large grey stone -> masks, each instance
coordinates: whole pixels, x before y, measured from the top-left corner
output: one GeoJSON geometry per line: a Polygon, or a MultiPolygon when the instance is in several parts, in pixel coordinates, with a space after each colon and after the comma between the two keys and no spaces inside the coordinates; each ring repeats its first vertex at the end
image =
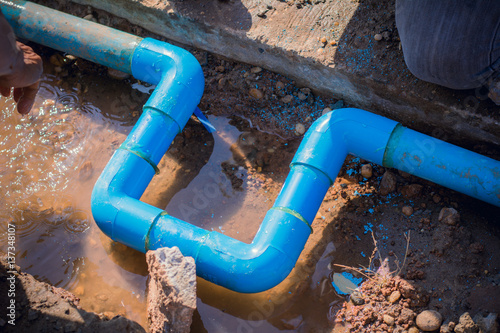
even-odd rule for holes
{"type": "Polygon", "coordinates": [[[148,251],[146,256],[150,277],[148,287],[148,317],[151,333],[175,332],[176,333],[189,332],[192,320],[193,313],[196,308],[196,273],[194,259],[190,257],[184,257],[177,247],[171,248],[161,248],[154,251],[148,251]]]}

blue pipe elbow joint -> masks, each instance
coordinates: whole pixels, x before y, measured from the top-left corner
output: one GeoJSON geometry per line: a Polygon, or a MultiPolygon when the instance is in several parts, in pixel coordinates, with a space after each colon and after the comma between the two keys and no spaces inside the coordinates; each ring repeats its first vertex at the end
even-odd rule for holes
{"type": "Polygon", "coordinates": [[[131,60],[131,73],[138,79],[157,86],[143,108],[143,113],[125,141],[115,153],[97,181],[92,194],[91,203],[94,219],[103,232],[112,238],[142,252],[147,251],[146,240],[151,226],[162,212],[162,210],[143,203],[139,199],[154,175],[159,172],[157,165],[167,150],[175,136],[180,133],[200,101],[204,87],[204,76],[200,65],[193,55],[181,48],[146,37],[134,50],[131,60]]]}

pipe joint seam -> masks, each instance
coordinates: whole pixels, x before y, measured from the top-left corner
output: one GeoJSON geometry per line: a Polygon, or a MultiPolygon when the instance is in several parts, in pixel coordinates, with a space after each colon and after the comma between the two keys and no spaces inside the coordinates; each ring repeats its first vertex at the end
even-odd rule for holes
{"type": "Polygon", "coordinates": [[[285,207],[275,207],[277,206],[273,207],[272,206],[271,210],[276,210],[281,211],[293,216],[306,224],[310,230],[311,235],[313,233],[313,229],[310,223],[299,213],[289,208],[285,207]]]}

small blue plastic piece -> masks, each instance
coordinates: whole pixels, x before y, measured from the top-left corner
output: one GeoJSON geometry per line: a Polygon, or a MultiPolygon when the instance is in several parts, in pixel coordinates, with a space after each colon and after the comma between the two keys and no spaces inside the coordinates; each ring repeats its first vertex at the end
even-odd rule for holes
{"type": "Polygon", "coordinates": [[[312,230],[312,222],[329,187],[334,181],[348,153],[378,164],[400,169],[500,206],[500,192],[499,188],[500,162],[482,156],[404,128],[392,120],[358,109],[338,109],[319,118],[307,132],[291,164],[291,170],[273,206],[266,215],[252,243],[246,244],[216,232],[210,232],[169,215],[164,211],[141,202],[140,198],[154,175],[159,172],[157,165],[176,135],[181,132],[190,117],[196,109],[203,93],[204,81],[201,66],[191,54],[181,48],[149,38],[144,39],[24,1],[0,1],[0,7],[19,36],[132,74],[137,78],[157,86],[144,107],[144,112],[125,141],[115,153],[95,184],[91,200],[93,217],[101,230],[113,239],[143,252],[152,249],[177,246],[183,254],[195,258],[198,276],[233,290],[248,293],[264,291],[280,283],[292,270],[312,230]]]}

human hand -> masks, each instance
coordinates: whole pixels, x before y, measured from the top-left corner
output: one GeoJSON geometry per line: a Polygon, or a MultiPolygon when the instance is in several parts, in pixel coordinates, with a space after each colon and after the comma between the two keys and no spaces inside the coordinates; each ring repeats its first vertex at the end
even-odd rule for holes
{"type": "Polygon", "coordinates": [[[9,73],[0,77],[0,94],[6,97],[10,97],[11,88],[14,88],[13,96],[14,100],[17,104],[17,111],[23,115],[29,113],[33,105],[37,93],[39,89],[40,81],[40,77],[43,71],[42,61],[41,57],[34,52],[31,47],[25,45],[19,42],[15,42],[19,52],[13,52],[14,59],[1,59],[11,63],[9,73]]]}

